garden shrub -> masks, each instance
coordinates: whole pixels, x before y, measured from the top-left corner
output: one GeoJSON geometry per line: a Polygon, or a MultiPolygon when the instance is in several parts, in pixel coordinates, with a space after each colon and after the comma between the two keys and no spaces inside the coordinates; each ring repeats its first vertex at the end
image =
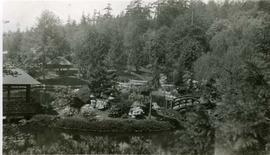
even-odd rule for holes
{"type": "Polygon", "coordinates": [[[115,118],[123,116],[122,115],[122,113],[120,108],[119,108],[115,105],[114,105],[110,108],[109,113],[109,115],[107,116],[115,118]]]}
{"type": "Polygon", "coordinates": [[[57,119],[59,117],[53,116],[55,115],[40,114],[38,115],[36,115],[31,118],[32,119],[27,122],[31,124],[31,125],[46,126],[51,126],[53,121],[57,119]]]}
{"type": "Polygon", "coordinates": [[[44,94],[44,92],[40,90],[35,90],[35,89],[31,92],[32,96],[31,94],[32,103],[38,103],[39,106],[40,104],[40,112],[46,114],[57,114],[57,112],[56,112],[51,104],[51,102],[55,100],[55,95],[54,95],[50,92],[45,92],[44,94]]]}
{"type": "Polygon", "coordinates": [[[82,102],[76,102],[76,100],[74,100],[75,96],[76,96],[77,92],[71,89],[67,88],[60,88],[60,89],[55,92],[57,92],[56,95],[55,99],[52,103],[51,101],[51,105],[55,111],[57,111],[60,115],[67,116],[72,116],[79,113],[79,108],[85,104],[82,102]]]}
{"type": "Polygon", "coordinates": [[[123,119],[113,119],[101,120],[99,121],[95,119],[90,120],[82,117],[77,116],[69,117],[62,117],[60,118],[55,116],[45,115],[35,115],[27,124],[34,125],[52,127],[68,129],[79,130],[93,131],[100,132],[142,132],[161,131],[165,131],[170,130],[174,128],[169,122],[152,120],[145,120],[123,119]]]}
{"type": "Polygon", "coordinates": [[[58,111],[58,114],[61,116],[73,116],[79,114],[79,110],[70,106],[65,106],[64,108],[58,111]]]}
{"type": "Polygon", "coordinates": [[[116,96],[116,100],[114,102],[110,103],[111,105],[111,106],[110,110],[112,115],[110,115],[113,117],[120,117],[125,114],[127,115],[130,109],[130,107],[132,104],[132,103],[128,98],[128,93],[121,93],[117,98],[116,96]],[[115,116],[112,116],[114,115],[115,113],[115,116]]]}

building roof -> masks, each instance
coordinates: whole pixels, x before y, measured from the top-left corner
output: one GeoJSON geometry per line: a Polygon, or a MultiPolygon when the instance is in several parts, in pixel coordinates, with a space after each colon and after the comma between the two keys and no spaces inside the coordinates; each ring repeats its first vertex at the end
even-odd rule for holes
{"type": "Polygon", "coordinates": [[[41,83],[39,82],[32,77],[28,74],[22,70],[18,68],[13,68],[15,69],[11,69],[9,70],[13,73],[11,74],[10,74],[4,71],[3,74],[3,84],[6,85],[36,85],[41,83]]]}

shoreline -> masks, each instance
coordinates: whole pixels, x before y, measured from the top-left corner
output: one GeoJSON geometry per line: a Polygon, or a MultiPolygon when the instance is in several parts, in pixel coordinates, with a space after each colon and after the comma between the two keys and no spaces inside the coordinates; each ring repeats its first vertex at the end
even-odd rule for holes
{"type": "Polygon", "coordinates": [[[36,115],[31,119],[27,121],[24,125],[26,126],[39,127],[45,127],[65,130],[78,131],[90,132],[101,133],[124,133],[122,132],[129,133],[141,133],[158,132],[171,131],[175,129],[176,127],[171,124],[170,122],[166,121],[148,120],[144,119],[142,120],[130,119],[117,119],[91,120],[80,117],[62,117],[60,118],[56,116],[52,115],[36,115]]]}

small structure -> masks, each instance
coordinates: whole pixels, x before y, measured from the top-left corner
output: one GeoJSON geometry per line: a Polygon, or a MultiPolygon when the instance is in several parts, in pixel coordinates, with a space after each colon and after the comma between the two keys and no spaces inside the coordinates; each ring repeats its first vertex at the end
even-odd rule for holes
{"type": "Polygon", "coordinates": [[[23,116],[30,115],[36,113],[35,109],[38,105],[34,103],[31,103],[31,86],[34,85],[39,85],[40,83],[25,72],[21,69],[15,68],[4,67],[3,72],[3,112],[4,116],[23,116]]]}
{"type": "Polygon", "coordinates": [[[78,69],[73,67],[73,65],[70,61],[63,57],[59,56],[54,59],[50,61],[46,64],[46,68],[54,70],[57,72],[59,72],[57,73],[61,75],[66,74],[68,74],[73,75],[71,74],[76,74],[78,73],[78,69]]]}
{"type": "Polygon", "coordinates": [[[3,59],[3,63],[4,63],[8,61],[8,51],[3,51],[2,53],[3,59]]]}
{"type": "Polygon", "coordinates": [[[56,56],[56,58],[52,60],[47,63],[47,68],[58,68],[59,70],[61,69],[70,68],[72,67],[72,63],[65,58],[63,57],[58,56],[57,58],[56,56]]]}

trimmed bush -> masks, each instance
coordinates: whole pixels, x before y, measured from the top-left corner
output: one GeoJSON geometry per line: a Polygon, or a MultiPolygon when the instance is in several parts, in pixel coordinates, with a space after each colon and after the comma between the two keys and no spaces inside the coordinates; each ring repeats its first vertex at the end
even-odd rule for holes
{"type": "Polygon", "coordinates": [[[32,125],[45,126],[51,127],[53,121],[57,120],[58,118],[57,116],[53,115],[39,114],[41,115],[36,115],[31,118],[28,122],[29,123],[32,125]]]}
{"type": "Polygon", "coordinates": [[[98,120],[92,121],[88,121],[85,119],[77,117],[71,117],[67,118],[61,119],[57,121],[55,126],[61,128],[77,130],[82,130],[98,132],[144,132],[163,131],[170,130],[174,128],[170,123],[164,121],[146,120],[142,120],[124,119],[102,120],[96,121],[98,120]]]}
{"type": "Polygon", "coordinates": [[[34,116],[29,122],[32,124],[36,125],[52,127],[65,129],[72,130],[80,130],[98,132],[144,132],[165,131],[174,129],[174,127],[170,123],[165,121],[147,120],[124,119],[117,119],[95,120],[89,120],[82,117],[74,116],[76,117],[65,117],[59,118],[54,116],[44,115],[37,115],[39,116],[34,116]]]}

